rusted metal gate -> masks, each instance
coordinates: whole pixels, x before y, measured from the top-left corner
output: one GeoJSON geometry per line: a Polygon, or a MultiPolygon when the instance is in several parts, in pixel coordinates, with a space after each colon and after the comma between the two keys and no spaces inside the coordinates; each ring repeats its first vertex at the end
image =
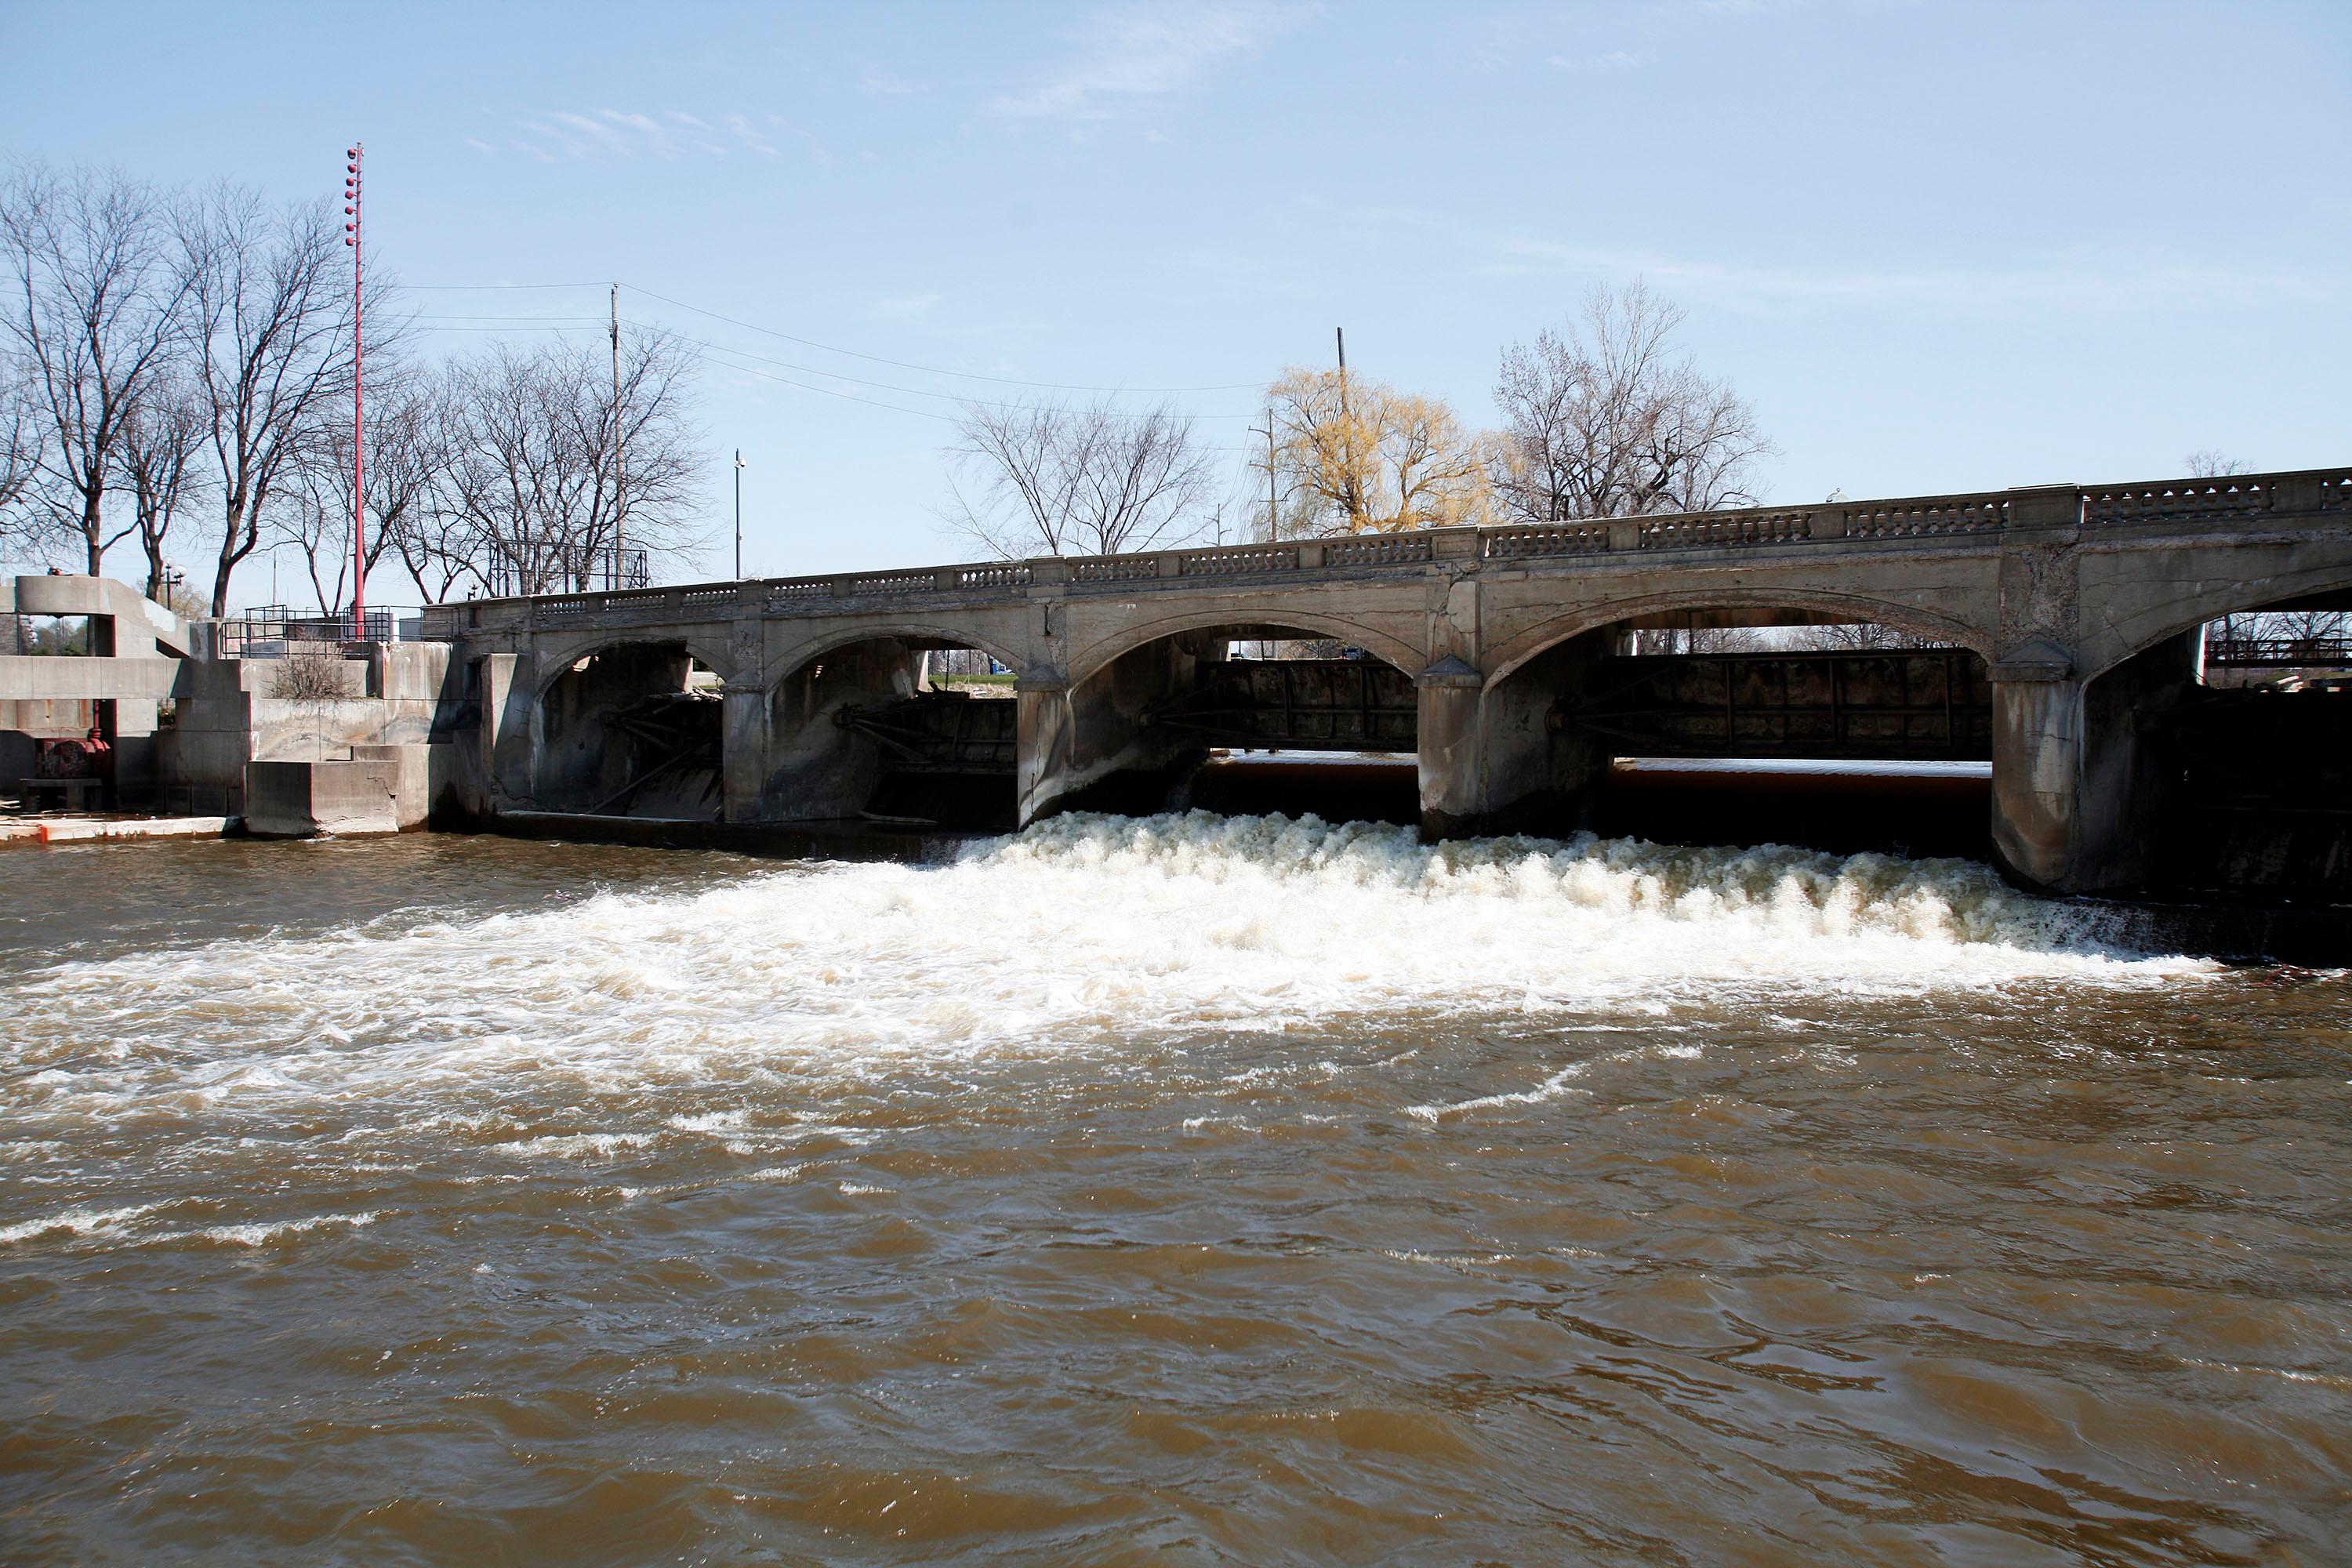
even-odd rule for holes
{"type": "Polygon", "coordinates": [[[1012,774],[1015,769],[1017,703],[1012,700],[971,698],[958,694],[929,694],[887,703],[841,709],[835,718],[841,726],[872,739],[883,751],[892,772],[956,774],[1012,774]]]}
{"type": "Polygon", "coordinates": [[[1555,729],[1577,728],[1608,737],[1619,754],[1709,757],[1987,760],[1990,757],[1990,690],[1982,659],[1966,649],[1624,657],[1602,663],[1583,694],[1561,700],[1550,717],[1555,729]]]}
{"type": "Polygon", "coordinates": [[[1412,752],[1416,744],[1417,695],[1411,678],[1381,659],[1231,660],[1202,664],[1193,689],[1147,710],[1146,723],[1194,732],[1206,745],[1307,751],[1412,752]]]}

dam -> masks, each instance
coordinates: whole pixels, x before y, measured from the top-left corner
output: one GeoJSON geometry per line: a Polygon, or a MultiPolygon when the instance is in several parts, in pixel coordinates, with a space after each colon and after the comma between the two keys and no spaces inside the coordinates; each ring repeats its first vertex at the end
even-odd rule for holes
{"type": "Polygon", "coordinates": [[[2347,887],[2345,695],[2225,690],[2203,680],[2209,626],[2234,615],[2352,606],[2352,470],[2333,469],[1410,532],[474,602],[429,608],[424,634],[447,644],[467,794],[478,813],[612,811],[663,773],[702,770],[701,811],[731,824],[855,818],[911,773],[956,778],[1007,827],[1074,808],[1157,810],[1215,748],[1411,753],[1423,837],[1569,829],[1617,756],[1979,761],[1990,766],[1990,848],[2004,875],[2034,890],[2095,893],[2170,886],[2347,887]],[[928,689],[927,655],[971,649],[1013,678],[1010,702],[982,702],[928,689]],[[1872,647],[1772,647],[1776,630],[1862,626],[1893,633],[1872,647]],[[1338,656],[1291,661],[1235,659],[1252,645],[1314,648],[1338,656]]]}
{"type": "MultiPolygon", "coordinates": [[[[426,607],[404,640],[344,641],[299,693],[226,623],[187,622],[100,578],[18,578],[6,611],[89,617],[92,658],[0,657],[0,741],[74,700],[112,740],[120,795],[213,803],[264,833],[621,816],[702,822],[716,829],[900,821],[1003,831],[1076,809],[1141,815],[1189,804],[1210,760],[1244,752],[1380,758],[1411,775],[1410,804],[1373,814],[1417,824],[1424,839],[1585,827],[1622,760],[1969,767],[1990,777],[1984,847],[2012,883],[2042,892],[2345,899],[2352,882],[2352,695],[2324,680],[2293,691],[2219,680],[2211,665],[2277,663],[2290,655],[2232,628],[2243,618],[2352,607],[2352,468],[1520,524],[448,603],[426,607]],[[980,679],[933,679],[961,658],[980,679]]],[[[1646,836],[1691,842],[1669,819],[1646,836]]],[[[1769,813],[1748,831],[1780,837],[1769,813]]]]}

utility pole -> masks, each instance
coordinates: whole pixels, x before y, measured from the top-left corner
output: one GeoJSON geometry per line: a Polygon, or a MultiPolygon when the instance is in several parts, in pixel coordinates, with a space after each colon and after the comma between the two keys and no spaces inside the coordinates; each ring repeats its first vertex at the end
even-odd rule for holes
{"type": "Polygon", "coordinates": [[[610,334],[612,355],[614,489],[613,589],[627,587],[624,547],[625,510],[625,454],[621,395],[620,346],[617,305],[617,281],[611,285],[610,334]]]}
{"type": "Polygon", "coordinates": [[[734,454],[734,515],[735,577],[739,582],[743,579],[741,510],[741,472],[746,465],[738,447],[734,454]]]}
{"type": "Polygon", "coordinates": [[[1347,411],[1347,369],[1344,342],[1344,328],[1334,328],[1338,352],[1338,365],[1341,414],[1345,415],[1347,411]]]}
{"type": "Polygon", "coordinates": [[[364,589],[366,557],[364,540],[362,337],[362,163],[364,143],[357,142],[347,153],[346,244],[353,250],[354,452],[353,457],[352,522],[354,584],[352,598],[352,640],[365,641],[364,589]]]}
{"type": "Polygon", "coordinates": [[[1269,496],[1269,519],[1265,541],[1272,543],[1278,535],[1278,498],[1276,476],[1274,419],[1270,407],[1266,412],[1266,421],[1263,429],[1257,426],[1249,427],[1254,434],[1262,434],[1266,437],[1269,496]]]}

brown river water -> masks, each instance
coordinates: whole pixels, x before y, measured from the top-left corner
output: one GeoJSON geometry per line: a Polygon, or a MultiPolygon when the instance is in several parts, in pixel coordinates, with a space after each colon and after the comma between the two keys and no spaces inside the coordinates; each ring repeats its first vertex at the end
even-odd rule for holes
{"type": "Polygon", "coordinates": [[[480,838],[62,848],[0,854],[0,1560],[11,1563],[2311,1563],[2352,1562],[2352,979],[2137,952],[2128,931],[2009,892],[1972,863],[1510,839],[1423,848],[1403,829],[1202,816],[1061,819],[935,866],[818,864],[480,838]]]}

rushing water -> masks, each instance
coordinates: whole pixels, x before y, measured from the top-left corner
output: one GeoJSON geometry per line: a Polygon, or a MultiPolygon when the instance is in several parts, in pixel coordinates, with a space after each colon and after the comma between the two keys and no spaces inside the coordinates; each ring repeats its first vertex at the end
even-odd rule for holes
{"type": "Polygon", "coordinates": [[[1061,820],[937,866],[801,864],[481,839],[58,849],[0,854],[0,1555],[9,1563],[2305,1563],[2341,1561],[2352,1530],[2351,981],[2148,954],[1967,864],[1509,839],[1423,849],[1406,830],[1199,816],[1061,820]]]}

